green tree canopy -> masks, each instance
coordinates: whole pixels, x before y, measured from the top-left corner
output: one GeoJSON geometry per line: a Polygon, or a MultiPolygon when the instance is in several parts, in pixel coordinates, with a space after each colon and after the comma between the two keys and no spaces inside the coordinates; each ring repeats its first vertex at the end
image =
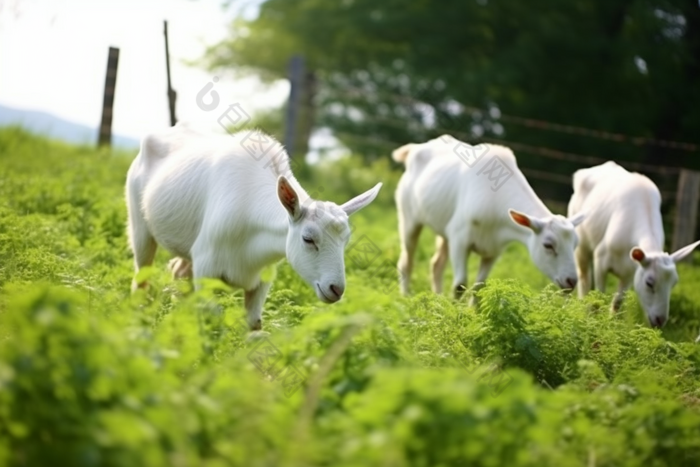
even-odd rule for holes
{"type": "Polygon", "coordinates": [[[449,132],[464,140],[494,139],[513,145],[524,166],[543,169],[560,168],[563,174],[587,164],[583,161],[557,160],[527,156],[542,147],[607,159],[632,160],[658,165],[675,165],[700,168],[699,154],[654,144],[637,145],[536,127],[535,123],[510,117],[521,117],[654,139],[700,143],[700,5],[691,0],[537,0],[523,1],[469,0],[345,0],[333,2],[322,0],[266,0],[255,19],[234,21],[229,38],[208,51],[205,62],[211,67],[234,67],[258,73],[268,80],[287,76],[287,64],[292,54],[302,54],[318,82],[313,100],[316,126],[330,126],[345,144],[368,159],[387,156],[393,147],[411,141],[417,142],[449,132]]]}

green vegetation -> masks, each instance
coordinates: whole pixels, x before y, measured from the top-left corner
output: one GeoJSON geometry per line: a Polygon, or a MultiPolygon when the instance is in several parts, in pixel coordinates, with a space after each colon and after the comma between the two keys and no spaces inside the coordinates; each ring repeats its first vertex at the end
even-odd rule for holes
{"type": "MultiPolygon", "coordinates": [[[[700,13],[697,2],[685,0],[535,0],[523,1],[455,0],[349,0],[334,2],[311,0],[265,0],[258,14],[233,21],[229,37],[207,51],[205,63],[219,73],[234,69],[238,73],[247,71],[271,80],[288,77],[289,57],[298,54],[305,58],[307,72],[315,77],[317,86],[301,101],[312,108],[313,126],[329,126],[343,143],[368,160],[383,158],[387,151],[408,141],[424,141],[448,132],[465,141],[498,139],[527,144],[519,153],[529,156],[525,166],[565,174],[581,166],[570,162],[542,158],[532,147],[542,146],[584,155],[699,169],[700,163],[695,154],[663,147],[625,144],[565,132],[551,131],[509,117],[525,117],[637,136],[697,143],[700,120],[700,13]],[[456,103],[465,106],[462,113],[456,103]]],[[[540,185],[558,199],[568,195],[566,187],[540,185]]],[[[228,4],[244,9],[245,0],[224,0],[228,4]]]]}
{"type": "MultiPolygon", "coordinates": [[[[132,266],[126,239],[123,185],[132,154],[118,154],[50,142],[15,129],[1,129],[0,142],[0,465],[336,466],[700,466],[700,346],[692,343],[700,326],[700,269],[684,265],[679,268],[681,280],[672,297],[671,321],[662,332],[647,328],[632,294],[618,317],[608,315],[610,296],[594,294],[582,302],[555,290],[530,262],[523,247],[513,246],[495,267],[490,284],[481,291],[481,310],[429,293],[428,266],[434,238],[425,231],[417,257],[413,297],[399,297],[393,268],[399,253],[392,193],[400,173],[390,170],[388,156],[363,169],[354,158],[313,168],[304,184],[338,201],[369,188],[380,178],[386,183],[377,202],[352,219],[354,242],[364,238],[376,244],[380,255],[369,265],[357,263],[357,250],[347,251],[347,292],[341,303],[323,305],[283,261],[278,267],[276,281],[267,302],[263,326],[270,335],[250,336],[241,330],[242,292],[221,293],[222,285],[212,280],[200,293],[191,293],[186,283],[172,283],[164,267],[169,255],[160,250],[155,266],[144,273],[150,277],[150,289],[129,294],[132,266]]],[[[475,257],[469,275],[475,276],[475,257]]]]}

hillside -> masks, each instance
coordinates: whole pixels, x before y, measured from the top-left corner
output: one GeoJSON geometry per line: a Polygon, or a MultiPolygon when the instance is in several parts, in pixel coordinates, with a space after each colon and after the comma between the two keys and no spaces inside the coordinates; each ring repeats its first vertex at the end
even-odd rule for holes
{"type": "MultiPolygon", "coordinates": [[[[391,171],[389,157],[365,168],[353,158],[311,168],[301,181],[311,193],[321,190],[338,203],[383,181],[384,186],[376,202],[350,219],[355,229],[346,257],[347,289],[342,302],[324,306],[285,262],[279,264],[263,317],[263,333],[251,336],[240,328],[243,294],[212,280],[202,292],[192,293],[186,283],[173,283],[165,269],[168,254],[159,249],[155,267],[145,271],[151,287],[131,295],[132,261],[126,240],[123,183],[134,152],[113,152],[47,141],[16,129],[0,129],[0,465],[132,466],[136,465],[215,466],[700,466],[700,346],[692,343],[700,328],[700,267],[680,265],[680,284],[673,290],[670,323],[661,331],[647,328],[632,294],[617,317],[608,315],[610,297],[595,293],[582,301],[558,291],[532,264],[525,248],[514,244],[499,261],[481,295],[481,310],[429,292],[428,267],[435,237],[424,231],[418,252],[413,297],[400,297],[394,268],[399,251],[393,192],[401,172],[391,171]],[[352,244],[371,240],[379,254],[369,265],[353,260],[352,244]]],[[[477,258],[470,259],[470,282],[475,277],[477,258]]]]}
{"type": "MultiPolygon", "coordinates": [[[[97,144],[98,130],[97,125],[93,128],[82,124],[67,120],[46,112],[14,108],[0,105],[0,127],[14,125],[18,125],[28,131],[74,144],[97,144]]],[[[139,147],[139,140],[117,134],[112,135],[112,144],[116,147],[128,149],[139,147]]]]}

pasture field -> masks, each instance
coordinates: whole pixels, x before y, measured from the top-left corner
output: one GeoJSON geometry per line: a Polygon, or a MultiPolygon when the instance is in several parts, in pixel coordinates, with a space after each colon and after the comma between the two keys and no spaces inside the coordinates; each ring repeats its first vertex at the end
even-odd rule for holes
{"type": "MultiPolygon", "coordinates": [[[[648,329],[633,295],[629,295],[619,316],[608,315],[611,296],[594,293],[582,301],[558,291],[533,266],[524,247],[515,245],[500,259],[482,293],[480,310],[429,292],[428,264],[435,238],[426,230],[421,239],[411,298],[399,296],[395,266],[399,252],[393,192],[401,172],[391,169],[389,156],[368,168],[351,159],[310,168],[300,179],[311,195],[322,187],[324,197],[341,202],[381,181],[385,182],[377,201],[351,218],[354,231],[346,256],[347,290],[341,302],[324,306],[284,261],[278,265],[263,317],[264,334],[251,336],[239,327],[243,312],[242,291],[227,292],[219,282],[208,281],[203,291],[192,294],[187,283],[173,283],[166,269],[167,253],[159,250],[155,266],[143,272],[151,287],[131,295],[132,262],[126,239],[123,185],[133,154],[59,144],[10,128],[0,130],[0,465],[25,466],[421,466],[700,466],[700,346],[693,343],[700,328],[700,267],[680,265],[680,283],[673,291],[670,321],[662,331],[648,329]]],[[[473,282],[477,261],[472,257],[469,270],[473,282]]]]}

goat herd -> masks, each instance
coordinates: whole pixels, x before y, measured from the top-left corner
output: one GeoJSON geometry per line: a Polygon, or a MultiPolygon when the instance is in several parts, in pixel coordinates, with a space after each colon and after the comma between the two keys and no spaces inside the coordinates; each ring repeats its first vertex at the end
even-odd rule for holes
{"type": "MultiPolygon", "coordinates": [[[[563,290],[577,287],[581,297],[592,288],[604,291],[608,272],[620,278],[611,309],[619,309],[625,291],[633,285],[651,326],[662,327],[668,319],[671,290],[678,280],[675,263],[690,254],[700,243],[693,243],[671,254],[665,253],[660,191],[646,176],[629,172],[612,161],[576,172],[573,176],[574,193],[568,206],[568,217],[553,214],[535,193],[518,167],[511,149],[496,145],[469,146],[445,134],[426,143],[405,145],[393,151],[393,159],[406,165],[395,194],[398,211],[401,251],[398,266],[402,294],[408,294],[414,254],[423,225],[436,232],[436,251],[431,260],[432,291],[442,293],[442,276],[449,258],[454,269],[453,292],[458,299],[467,288],[467,257],[472,251],[481,257],[476,283],[482,284],[505,247],[514,240],[525,244],[535,265],[563,290]],[[458,157],[464,147],[472,149],[469,157],[458,157]]],[[[344,251],[350,236],[348,217],[375,200],[382,183],[341,205],[312,199],[292,175],[287,155],[280,143],[265,135],[272,145],[262,156],[245,148],[248,131],[227,135],[207,134],[180,123],[171,128],[145,137],[127,175],[126,190],[129,238],[137,271],[152,264],[158,244],[176,256],[169,264],[174,277],[195,280],[206,277],[217,278],[234,287],[243,288],[250,329],[261,330],[263,304],[271,284],[261,279],[261,271],[284,257],[324,303],[338,302],[345,290],[344,251]]],[[[132,289],[143,286],[134,279],[132,289]]]]}

